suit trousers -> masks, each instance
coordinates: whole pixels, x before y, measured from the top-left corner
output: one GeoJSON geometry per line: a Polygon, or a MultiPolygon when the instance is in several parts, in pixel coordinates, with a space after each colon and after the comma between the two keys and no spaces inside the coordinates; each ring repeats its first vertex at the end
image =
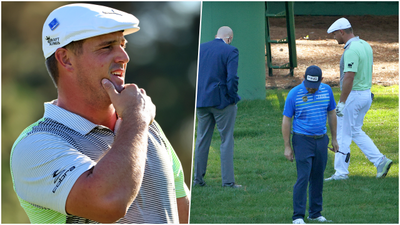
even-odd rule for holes
{"type": "MultiPolygon", "coordinates": [[[[351,91],[346,101],[344,110],[343,111],[343,117],[337,117],[337,139],[340,151],[346,154],[350,152],[350,145],[353,140],[361,150],[373,164],[377,167],[382,159],[383,155],[376,146],[371,139],[362,129],[364,118],[370,107],[372,102],[370,90],[366,90],[362,91],[351,91]]],[[[345,175],[349,174],[348,168],[350,161],[346,163],[345,160],[346,156],[336,152],[334,167],[336,171],[334,175],[345,175]]]]}
{"type": "Polygon", "coordinates": [[[231,185],[235,183],[234,174],[233,158],[234,146],[234,139],[233,135],[237,109],[237,104],[232,104],[222,109],[217,109],[213,107],[207,107],[197,108],[197,117],[198,121],[197,130],[197,136],[195,150],[194,181],[198,183],[203,183],[206,172],[207,163],[209,151],[215,125],[216,124],[221,137],[220,153],[221,163],[222,186],[231,185]]]}
{"type": "Polygon", "coordinates": [[[297,180],[293,189],[293,210],[294,210],[292,218],[294,220],[300,218],[304,219],[306,209],[307,197],[307,188],[309,183],[309,218],[316,218],[321,215],[323,200],[322,198],[324,177],[324,172],[326,167],[328,154],[327,150],[329,139],[327,135],[317,139],[296,134],[293,134],[292,140],[293,148],[295,156],[297,172],[297,180]]]}

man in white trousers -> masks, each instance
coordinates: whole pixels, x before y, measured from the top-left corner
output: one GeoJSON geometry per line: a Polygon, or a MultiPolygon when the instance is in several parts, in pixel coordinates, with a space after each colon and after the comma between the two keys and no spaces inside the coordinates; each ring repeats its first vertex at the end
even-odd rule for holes
{"type": "Polygon", "coordinates": [[[339,44],[345,44],[344,49],[345,49],[340,61],[340,84],[341,94],[339,102],[336,109],[337,115],[337,137],[340,151],[344,153],[336,153],[334,167],[336,171],[333,175],[324,181],[348,179],[349,170],[348,172],[349,161],[345,161],[347,153],[350,153],[350,145],[353,140],[376,168],[377,166],[377,178],[381,178],[385,177],[390,168],[392,161],[384,156],[379,150],[368,135],[362,130],[363,120],[371,105],[373,96],[370,90],[372,83],[373,57],[373,52],[371,46],[365,41],[354,35],[350,22],[345,18],[340,18],[333,23],[329,28],[327,32],[332,33],[339,44]]]}

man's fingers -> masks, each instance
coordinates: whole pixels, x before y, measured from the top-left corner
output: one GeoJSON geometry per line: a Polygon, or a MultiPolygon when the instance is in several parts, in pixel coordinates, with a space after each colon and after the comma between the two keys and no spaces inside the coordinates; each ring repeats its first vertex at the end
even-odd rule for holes
{"type": "Polygon", "coordinates": [[[327,148],[335,153],[339,150],[335,147],[333,147],[331,148],[329,147],[327,148]]]}
{"type": "Polygon", "coordinates": [[[339,146],[340,145],[336,144],[334,146],[333,144],[334,151],[337,152],[339,151],[339,146]]]}
{"type": "Polygon", "coordinates": [[[107,91],[111,101],[115,108],[119,116],[123,119],[127,119],[133,116],[139,117],[144,120],[150,124],[154,121],[155,115],[155,107],[152,102],[150,97],[146,95],[146,91],[135,84],[126,84],[119,94],[114,85],[111,81],[107,79],[101,80],[103,88],[107,91]]]}
{"type": "Polygon", "coordinates": [[[111,98],[116,95],[118,94],[118,93],[114,86],[112,82],[107,79],[103,79],[102,81],[102,85],[103,87],[107,92],[110,97],[111,98]]]}
{"type": "Polygon", "coordinates": [[[293,155],[289,155],[291,154],[287,155],[285,153],[285,157],[290,161],[293,162],[293,158],[294,159],[293,155]]]}

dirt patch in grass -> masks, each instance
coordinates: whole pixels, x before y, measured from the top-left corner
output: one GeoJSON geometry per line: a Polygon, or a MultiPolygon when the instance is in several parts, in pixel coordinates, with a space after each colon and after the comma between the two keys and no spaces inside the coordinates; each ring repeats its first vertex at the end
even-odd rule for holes
{"type": "MultiPolygon", "coordinates": [[[[286,89],[291,88],[301,83],[306,69],[309,65],[317,65],[322,69],[324,78],[323,82],[333,86],[339,86],[339,64],[344,45],[338,45],[332,34],[327,34],[327,29],[339,16],[295,16],[296,49],[297,53],[297,66],[294,70],[294,75],[290,77],[290,71],[287,69],[274,69],[272,76],[269,76],[266,63],[266,89],[284,88],[286,89]]],[[[352,23],[354,34],[369,43],[373,49],[374,53],[373,84],[388,86],[399,84],[399,43],[398,16],[345,16],[352,23]]],[[[287,44],[271,44],[272,65],[282,65],[288,63],[288,49],[287,44]]],[[[287,37],[286,26],[286,20],[279,18],[270,19],[271,31],[271,39],[281,39],[287,37]]]]}

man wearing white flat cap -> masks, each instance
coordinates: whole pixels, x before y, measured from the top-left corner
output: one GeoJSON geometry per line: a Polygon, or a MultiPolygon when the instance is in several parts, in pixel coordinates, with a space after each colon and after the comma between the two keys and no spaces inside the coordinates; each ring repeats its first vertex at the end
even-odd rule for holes
{"type": "Polygon", "coordinates": [[[345,154],[336,153],[334,167],[336,171],[333,175],[325,180],[327,181],[348,179],[348,168],[350,160],[346,160],[346,154],[350,152],[350,145],[353,140],[376,168],[377,166],[377,178],[381,178],[385,177],[390,168],[392,161],[384,156],[375,145],[369,136],[362,130],[363,120],[371,105],[373,96],[370,90],[372,83],[373,61],[373,52],[371,46],[365,41],[354,35],[352,27],[349,21],[345,18],[340,18],[333,23],[329,28],[327,33],[332,33],[339,44],[345,44],[344,49],[345,49],[340,61],[340,84],[341,94],[339,102],[336,109],[337,115],[337,137],[340,151],[345,154]]]}
{"type": "Polygon", "coordinates": [[[45,103],[45,112],[43,118],[25,129],[14,144],[11,154],[11,169],[14,188],[20,202],[32,223],[153,223],[187,223],[189,202],[188,189],[184,182],[183,172],[179,159],[160,127],[155,121],[155,106],[145,91],[134,84],[125,84],[124,80],[129,59],[125,49],[127,41],[124,36],[139,31],[139,21],[135,16],[112,8],[90,4],[70,4],[56,9],[49,15],[43,26],[42,45],[48,71],[57,88],[58,98],[51,102],[45,103]]]}

